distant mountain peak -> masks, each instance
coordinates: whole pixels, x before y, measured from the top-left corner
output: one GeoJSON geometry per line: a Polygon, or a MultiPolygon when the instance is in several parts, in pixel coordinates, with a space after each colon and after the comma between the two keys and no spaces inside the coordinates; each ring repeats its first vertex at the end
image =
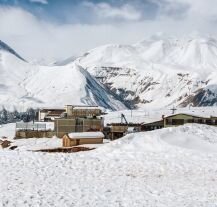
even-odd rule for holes
{"type": "Polygon", "coordinates": [[[14,55],[18,58],[26,62],[26,60],[20,56],[20,55],[15,52],[15,50],[14,50],[9,46],[7,44],[0,40],[0,51],[3,50],[1,51],[5,51],[14,55]]]}

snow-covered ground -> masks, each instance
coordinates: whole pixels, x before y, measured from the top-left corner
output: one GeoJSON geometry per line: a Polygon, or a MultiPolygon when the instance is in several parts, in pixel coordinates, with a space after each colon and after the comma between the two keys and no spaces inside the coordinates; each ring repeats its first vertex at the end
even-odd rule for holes
{"type": "Polygon", "coordinates": [[[70,154],[54,153],[39,153],[22,150],[14,151],[4,150],[0,150],[0,206],[60,206],[87,207],[91,206],[104,207],[118,207],[122,206],[126,207],[139,206],[168,207],[181,206],[196,207],[200,206],[209,207],[217,206],[217,180],[216,176],[217,172],[217,128],[205,125],[189,124],[181,127],[163,129],[150,132],[131,134],[123,138],[104,145],[93,151],[74,153],[70,154]]]}

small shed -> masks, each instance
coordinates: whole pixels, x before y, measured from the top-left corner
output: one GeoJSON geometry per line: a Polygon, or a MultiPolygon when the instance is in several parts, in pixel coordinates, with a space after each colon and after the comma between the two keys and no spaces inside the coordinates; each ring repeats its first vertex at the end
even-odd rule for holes
{"type": "Polygon", "coordinates": [[[77,132],[73,133],[65,134],[63,137],[63,147],[70,147],[85,144],[101,144],[103,143],[104,135],[102,132],[82,132],[76,133],[77,132]]]}

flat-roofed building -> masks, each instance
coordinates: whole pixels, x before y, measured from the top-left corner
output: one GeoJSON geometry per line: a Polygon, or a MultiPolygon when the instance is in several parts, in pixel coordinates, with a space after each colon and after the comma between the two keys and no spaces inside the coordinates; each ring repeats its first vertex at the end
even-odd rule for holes
{"type": "Polygon", "coordinates": [[[65,109],[57,108],[41,108],[43,109],[39,109],[38,116],[38,121],[54,121],[54,119],[58,118],[62,117],[61,116],[65,111],[65,109]]]}
{"type": "Polygon", "coordinates": [[[82,106],[70,105],[66,105],[65,108],[67,116],[67,117],[72,118],[81,117],[79,118],[84,117],[96,117],[102,115],[102,111],[100,107],[96,106],[82,106]]]}

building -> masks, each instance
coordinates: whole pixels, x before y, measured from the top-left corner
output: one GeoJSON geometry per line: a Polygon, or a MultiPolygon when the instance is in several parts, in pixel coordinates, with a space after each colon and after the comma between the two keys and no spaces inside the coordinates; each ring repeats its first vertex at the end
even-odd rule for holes
{"type": "Polygon", "coordinates": [[[78,106],[70,105],[66,105],[65,108],[66,114],[68,118],[75,118],[80,117],[78,118],[91,117],[96,117],[102,115],[102,113],[101,109],[97,106],[78,106]]]}
{"type": "Polygon", "coordinates": [[[104,124],[104,120],[101,116],[102,112],[100,108],[95,106],[78,106],[69,105],[65,106],[65,111],[64,116],[60,118],[57,118],[54,120],[55,126],[56,137],[63,137],[65,134],[73,132],[83,132],[98,131],[102,131],[103,129],[104,124]]]}
{"type": "Polygon", "coordinates": [[[138,132],[141,131],[141,124],[125,123],[111,123],[110,125],[109,123],[105,129],[106,129],[106,137],[112,140],[114,140],[122,137],[126,134],[134,132],[138,132]]]}
{"type": "Polygon", "coordinates": [[[70,147],[79,145],[88,144],[101,144],[103,143],[104,135],[102,132],[83,132],[79,133],[72,133],[66,134],[64,135],[62,140],[63,142],[63,147],[70,147]]]}
{"type": "Polygon", "coordinates": [[[178,114],[174,114],[167,116],[162,116],[162,119],[158,121],[147,123],[143,123],[141,127],[142,131],[149,131],[153,130],[158,129],[169,127],[173,127],[183,125],[188,123],[192,123],[205,124],[210,125],[217,126],[217,117],[209,116],[202,116],[194,114],[186,113],[176,113],[178,114]]]}
{"type": "Polygon", "coordinates": [[[54,121],[54,119],[59,118],[62,116],[65,111],[65,109],[49,108],[43,108],[39,110],[38,115],[38,121],[54,121]]]}
{"type": "Polygon", "coordinates": [[[198,116],[198,115],[183,113],[178,113],[180,114],[176,114],[164,117],[164,127],[168,127],[184,125],[184,124],[191,123],[205,124],[212,125],[216,125],[216,123],[217,119],[210,117],[198,116]]]}
{"type": "Polygon", "coordinates": [[[54,128],[57,137],[61,137],[67,133],[74,132],[79,132],[98,131],[102,131],[103,129],[104,123],[104,119],[100,117],[96,118],[65,118],[55,119],[54,124],[55,125],[54,128]]]}
{"type": "Polygon", "coordinates": [[[148,123],[142,123],[141,126],[141,131],[150,131],[163,128],[164,126],[164,121],[162,120],[158,120],[160,121],[156,121],[148,123]]]}
{"type": "Polygon", "coordinates": [[[17,123],[16,124],[16,130],[15,137],[16,139],[31,138],[45,138],[43,137],[51,138],[56,135],[53,129],[54,125],[54,123],[52,122],[48,123],[36,122],[30,122],[22,123],[24,122],[19,122],[17,123]]]}

